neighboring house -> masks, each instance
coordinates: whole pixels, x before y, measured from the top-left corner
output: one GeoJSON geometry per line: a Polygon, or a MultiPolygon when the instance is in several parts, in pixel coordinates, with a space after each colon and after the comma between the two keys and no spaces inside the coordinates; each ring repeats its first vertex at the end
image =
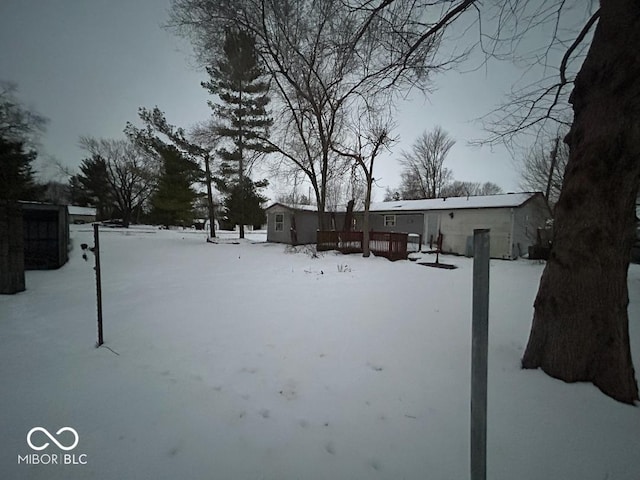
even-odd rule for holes
{"type": "MultiPolygon", "coordinates": [[[[370,207],[370,230],[378,232],[401,232],[422,235],[422,245],[436,245],[438,234],[442,234],[442,252],[466,255],[473,255],[473,229],[490,228],[491,258],[512,259],[528,254],[528,246],[536,244],[538,228],[544,227],[551,214],[543,195],[538,192],[528,192],[483,196],[457,197],[372,203],[370,207]]],[[[316,243],[318,226],[316,206],[275,203],[266,209],[267,217],[267,241],[291,244],[303,244],[316,243]]],[[[326,213],[329,230],[342,230],[345,216],[344,211],[326,213]]],[[[355,224],[354,231],[362,228],[363,212],[354,212],[355,224]]]]}
{"type": "MultiPolygon", "coordinates": [[[[317,239],[318,221],[317,207],[310,205],[289,205],[281,203],[274,203],[265,209],[267,217],[267,241],[271,242],[291,244],[294,245],[316,243],[317,239]]],[[[331,225],[334,230],[336,225],[342,226],[344,214],[338,214],[334,213],[326,213],[327,225],[331,225]]]]}
{"type": "MultiPolygon", "coordinates": [[[[413,233],[422,235],[424,245],[435,244],[440,233],[443,235],[442,251],[448,253],[473,255],[473,229],[490,228],[490,248],[492,258],[513,259],[526,254],[529,246],[536,243],[537,229],[544,226],[551,213],[542,194],[538,192],[531,193],[527,192],[484,196],[477,196],[383,202],[370,204],[370,229],[374,231],[391,231],[413,233]]],[[[362,226],[362,212],[356,213],[357,229],[362,226]]]]}
{"type": "Polygon", "coordinates": [[[96,221],[96,208],[90,207],[85,207],[69,205],[68,204],[67,209],[69,216],[69,222],[72,224],[80,224],[91,223],[96,221]]]}

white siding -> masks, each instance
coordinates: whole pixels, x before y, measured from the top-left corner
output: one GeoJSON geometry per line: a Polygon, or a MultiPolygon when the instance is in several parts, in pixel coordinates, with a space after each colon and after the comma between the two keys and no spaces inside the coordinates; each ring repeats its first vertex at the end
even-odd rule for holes
{"type": "Polygon", "coordinates": [[[492,258],[513,259],[512,252],[511,208],[495,208],[488,209],[452,210],[448,212],[442,212],[440,228],[443,235],[443,251],[458,254],[467,254],[468,244],[473,239],[473,229],[490,228],[490,253],[492,258]]]}
{"type": "Polygon", "coordinates": [[[273,205],[267,209],[267,242],[287,243],[291,243],[291,220],[292,214],[289,208],[279,205],[273,205]],[[277,214],[283,214],[283,219],[282,230],[276,230],[275,227],[277,214]]]}
{"type": "Polygon", "coordinates": [[[515,252],[520,255],[527,255],[529,246],[536,244],[537,240],[537,228],[545,228],[545,223],[550,217],[550,213],[548,210],[543,198],[539,197],[528,202],[520,208],[515,210],[514,236],[513,240],[515,252]]]}

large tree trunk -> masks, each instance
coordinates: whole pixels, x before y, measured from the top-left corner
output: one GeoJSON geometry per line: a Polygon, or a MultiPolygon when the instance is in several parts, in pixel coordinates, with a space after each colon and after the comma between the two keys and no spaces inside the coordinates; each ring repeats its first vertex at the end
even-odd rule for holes
{"type": "Polygon", "coordinates": [[[632,404],[639,399],[629,344],[627,273],[632,243],[635,235],[635,203],[640,175],[640,4],[635,0],[602,0],[600,17],[588,55],[577,77],[571,97],[575,121],[565,140],[570,147],[570,156],[560,197],[555,209],[555,224],[552,250],[540,283],[530,337],[522,362],[524,368],[541,368],[550,375],[568,382],[589,381],[616,400],[632,404]]]}

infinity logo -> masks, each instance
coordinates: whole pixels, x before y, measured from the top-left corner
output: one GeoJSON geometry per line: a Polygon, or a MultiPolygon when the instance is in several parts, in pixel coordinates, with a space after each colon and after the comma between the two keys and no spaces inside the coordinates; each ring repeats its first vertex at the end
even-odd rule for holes
{"type": "Polygon", "coordinates": [[[79,441],[79,436],[76,430],[70,427],[63,427],[59,429],[56,433],[58,436],[62,433],[67,431],[72,433],[75,437],[74,441],[70,446],[66,446],[60,443],[57,439],[53,437],[49,431],[42,427],[34,427],[28,432],[27,437],[27,442],[30,448],[34,450],[39,451],[46,449],[50,444],[48,441],[41,446],[36,446],[31,442],[31,437],[35,432],[39,431],[46,435],[53,443],[61,449],[65,451],[69,451],[75,448],[79,441]]]}

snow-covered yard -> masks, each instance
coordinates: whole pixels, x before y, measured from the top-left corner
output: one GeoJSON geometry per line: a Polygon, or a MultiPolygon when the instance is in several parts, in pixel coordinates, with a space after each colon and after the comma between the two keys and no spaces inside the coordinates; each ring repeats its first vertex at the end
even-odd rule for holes
{"type": "MultiPolygon", "coordinates": [[[[96,315],[93,258],[83,261],[79,243],[93,244],[91,228],[84,226],[73,230],[74,249],[69,263],[60,270],[27,272],[27,292],[0,298],[0,479],[434,479],[468,479],[471,292],[472,260],[460,257],[445,257],[460,268],[448,271],[423,267],[411,262],[324,253],[316,259],[303,251],[290,252],[282,245],[261,243],[265,235],[248,233],[250,243],[210,245],[202,232],[162,231],[150,228],[101,230],[104,330],[106,348],[96,349],[96,315]],[[30,437],[36,446],[52,443],[46,450],[33,451],[27,443],[27,433],[37,425],[46,429],[64,446],[74,441],[70,432],[54,433],[65,425],[78,431],[78,446],[64,452],[40,431],[30,437]],[[30,465],[23,458],[33,454],[57,455],[58,464],[30,465]],[[63,465],[65,458],[80,465],[63,465]]],[[[640,479],[640,409],[616,403],[588,384],[564,384],[536,371],[521,371],[519,363],[529,332],[533,300],[543,265],[525,260],[511,261],[491,261],[488,448],[488,477],[495,480],[531,479],[632,480],[640,479]]],[[[640,356],[640,265],[630,266],[630,335],[636,367],[640,356]]]]}

